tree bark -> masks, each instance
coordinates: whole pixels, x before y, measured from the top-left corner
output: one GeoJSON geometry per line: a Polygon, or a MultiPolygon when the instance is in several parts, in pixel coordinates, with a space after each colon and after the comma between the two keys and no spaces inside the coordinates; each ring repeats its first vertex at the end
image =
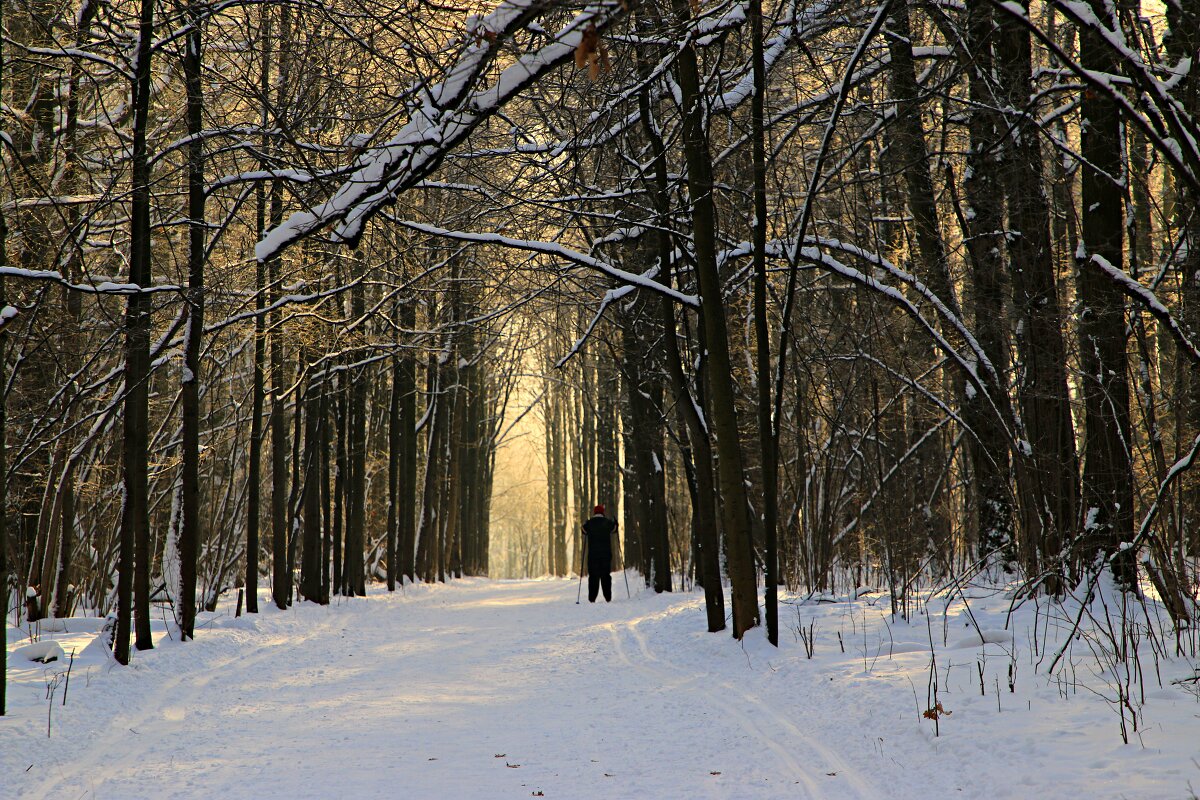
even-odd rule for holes
{"type": "Polygon", "coordinates": [[[182,521],[179,540],[180,582],[177,604],[181,640],[193,639],[196,611],[197,564],[202,537],[199,492],[200,366],[204,329],[205,293],[204,279],[206,257],[204,153],[202,136],[203,113],[201,8],[197,0],[189,0],[187,11],[188,27],[185,34],[184,71],[186,90],[188,144],[188,190],[189,272],[187,298],[188,320],[184,346],[184,365],[182,385],[182,521]]]}
{"type": "MultiPolygon", "coordinates": [[[[1000,134],[1002,122],[995,110],[997,104],[994,89],[997,78],[992,52],[998,36],[993,7],[988,2],[968,5],[967,58],[971,59],[969,90],[973,107],[968,125],[970,140],[964,184],[967,210],[964,232],[974,292],[974,328],[977,339],[999,377],[1008,374],[1009,347],[1004,300],[1003,226],[1004,220],[1002,197],[1000,134]]],[[[973,473],[977,481],[975,510],[978,518],[981,554],[996,553],[1007,570],[1015,563],[1016,547],[1010,484],[1009,440],[997,423],[988,424],[988,410],[980,407],[983,397],[968,398],[963,412],[975,430],[977,445],[969,449],[973,473]]],[[[991,398],[1008,419],[1010,415],[1007,387],[997,384],[991,398]]]]}
{"type": "MultiPolygon", "coordinates": [[[[269,313],[271,332],[269,346],[271,381],[270,390],[271,404],[268,426],[271,434],[272,540],[273,570],[272,596],[277,608],[284,609],[291,603],[291,578],[288,568],[288,477],[287,464],[288,444],[286,414],[286,399],[282,392],[286,379],[281,331],[281,312],[276,308],[269,313]]],[[[291,8],[285,4],[280,11],[280,48],[276,97],[276,115],[282,115],[285,103],[285,92],[289,81],[291,21],[291,8]]],[[[281,297],[280,274],[281,262],[278,256],[267,260],[267,279],[270,287],[268,295],[273,304],[281,297]]],[[[272,230],[283,221],[283,204],[282,187],[278,181],[273,181],[270,194],[270,222],[272,230]]]]}
{"type": "MultiPolygon", "coordinates": [[[[264,435],[263,420],[265,400],[266,316],[267,277],[265,262],[256,259],[255,280],[254,352],[253,356],[251,429],[248,450],[246,564],[245,582],[246,588],[246,609],[248,613],[258,613],[258,588],[260,549],[261,489],[262,448],[264,435]]],[[[273,42],[270,5],[263,5],[260,10],[261,20],[262,64],[259,79],[259,87],[263,101],[260,113],[260,123],[264,131],[261,142],[263,154],[268,153],[269,141],[266,131],[269,119],[270,66],[272,58],[273,42]]],[[[256,240],[261,240],[266,230],[267,218],[267,200],[264,182],[255,186],[256,204],[256,240]]],[[[265,156],[260,160],[259,168],[265,170],[268,165],[265,156]]]]}
{"type": "Polygon", "coordinates": [[[1004,191],[1008,213],[1008,254],[1010,259],[1017,348],[1017,396],[1029,441],[1018,445],[1027,452],[1031,474],[1020,493],[1025,541],[1021,548],[1026,574],[1040,579],[1051,594],[1062,591],[1062,552],[1077,523],[1078,497],[1078,464],[1067,384],[1065,348],[1050,233],[1050,220],[1043,179],[1040,134],[1027,106],[1033,94],[1031,45],[1028,31],[1007,14],[1000,14],[1001,46],[997,51],[998,68],[1009,129],[1004,157],[1004,191]]]}
{"type": "MultiPolygon", "coordinates": [[[[399,371],[400,418],[401,444],[402,451],[398,483],[399,509],[398,542],[402,575],[414,582],[416,574],[415,565],[416,531],[414,511],[418,506],[417,487],[417,463],[418,447],[416,425],[416,357],[406,353],[401,359],[399,371]]],[[[415,324],[415,304],[407,300],[402,303],[400,317],[402,328],[410,332],[415,324]]]]}
{"type": "Polygon", "coordinates": [[[322,383],[320,411],[320,482],[322,522],[322,535],[320,560],[321,604],[327,604],[331,601],[334,585],[331,579],[331,570],[333,539],[333,502],[331,470],[330,466],[331,458],[331,397],[336,391],[336,384],[328,373],[322,383]]]}
{"type": "Polygon", "coordinates": [[[335,448],[335,463],[332,541],[333,585],[337,595],[347,596],[348,592],[344,570],[343,556],[345,532],[346,506],[346,489],[348,470],[347,448],[348,430],[348,409],[349,405],[345,371],[341,371],[338,378],[335,420],[336,439],[335,448]]]}
{"type": "MultiPolygon", "coordinates": [[[[346,530],[343,573],[350,595],[366,596],[364,565],[366,488],[365,471],[367,448],[367,398],[368,379],[365,369],[359,368],[347,373],[350,383],[350,393],[348,457],[348,514],[346,530]]],[[[351,318],[357,322],[363,319],[365,312],[365,300],[361,281],[357,281],[351,290],[351,318]]],[[[351,261],[354,271],[352,279],[362,278],[362,254],[356,254],[351,261]]]]}
{"type": "Polygon", "coordinates": [[[597,387],[597,486],[593,502],[604,505],[610,518],[619,519],[621,510],[620,467],[618,459],[618,438],[620,434],[619,400],[621,391],[619,374],[610,359],[599,359],[597,387]]]}
{"type": "Polygon", "coordinates": [[[770,340],[766,301],[767,287],[766,254],[767,220],[766,166],[764,112],[766,80],[763,46],[763,13],[761,0],[749,0],[752,47],[752,76],[754,91],[751,101],[751,131],[753,187],[752,251],[754,278],[753,299],[756,351],[758,429],[762,467],[765,580],[765,616],[768,642],[778,647],[778,586],[779,582],[777,532],[778,500],[778,430],[772,418],[772,394],[770,340]]]}
{"type": "MultiPolygon", "coordinates": [[[[7,458],[7,391],[8,379],[7,356],[7,324],[0,326],[0,609],[1,619],[7,620],[9,598],[8,531],[7,507],[8,501],[7,458]]],[[[7,657],[7,638],[6,646],[0,650],[0,717],[6,715],[7,657]]],[[[2,201],[0,204],[0,264],[7,264],[8,253],[7,246],[8,227],[2,201]]],[[[6,58],[4,43],[0,38],[0,97],[5,96],[6,58]]],[[[0,275],[0,309],[7,309],[7,296],[5,279],[0,275]]],[[[0,2],[0,30],[4,30],[4,5],[0,2]]]]}
{"type": "MultiPolygon", "coordinates": [[[[118,618],[113,657],[121,664],[129,664],[131,617],[136,615],[136,649],[143,650],[153,648],[149,617],[150,601],[150,544],[148,494],[148,385],[150,370],[151,307],[149,293],[136,292],[129,294],[126,306],[123,429],[123,501],[118,579],[118,618]]],[[[152,0],[141,0],[132,92],[133,120],[132,153],[132,186],[130,210],[130,283],[148,288],[151,284],[150,169],[146,142],[149,117],[154,6],[152,0]]]]}
{"type": "MultiPolygon", "coordinates": [[[[1085,413],[1082,540],[1076,559],[1078,567],[1087,567],[1096,555],[1111,557],[1114,577],[1129,590],[1136,590],[1136,553],[1120,547],[1133,539],[1133,479],[1131,458],[1127,343],[1124,293],[1101,268],[1098,259],[1119,270],[1124,266],[1124,169],[1121,115],[1113,99],[1106,93],[1086,91],[1082,102],[1081,138],[1082,172],[1082,242],[1076,253],[1078,290],[1081,307],[1079,322],[1081,372],[1080,381],[1085,413]]],[[[1087,27],[1080,32],[1082,68],[1100,73],[1119,74],[1120,67],[1107,43],[1087,27]]],[[[1092,12],[1107,26],[1120,31],[1120,21],[1103,0],[1089,0],[1092,12]]]]}
{"type": "MultiPolygon", "coordinates": [[[[391,388],[388,413],[388,461],[387,482],[388,490],[387,527],[386,531],[387,585],[389,592],[394,592],[399,571],[398,558],[399,496],[402,437],[401,430],[401,368],[399,355],[393,355],[391,359],[391,388]]],[[[393,319],[398,325],[398,308],[393,310],[393,319]]]]}
{"type": "MultiPolygon", "coordinates": [[[[683,419],[685,429],[682,433],[684,457],[692,459],[693,467],[691,473],[696,484],[693,498],[692,519],[698,580],[705,592],[706,619],[709,633],[725,629],[724,594],[720,571],[720,550],[714,469],[709,432],[699,411],[700,405],[689,388],[679,347],[673,301],[663,294],[660,298],[665,363],[678,411],[683,419]]],[[[657,280],[665,286],[672,284],[672,246],[669,222],[670,206],[665,146],[652,120],[649,91],[639,94],[639,106],[645,132],[651,144],[653,159],[653,201],[658,216],[656,241],[659,270],[657,280]]]]}
{"type": "MultiPolygon", "coordinates": [[[[683,142],[693,218],[693,236],[698,284],[703,307],[704,343],[708,353],[709,407],[716,439],[719,485],[726,543],[727,568],[731,586],[733,637],[741,639],[747,630],[759,624],[756,582],[742,451],[740,442],[724,306],[716,258],[717,215],[713,187],[711,154],[709,148],[695,46],[690,41],[681,48],[677,61],[678,76],[683,99],[683,142]]],[[[675,0],[675,14],[684,21],[691,16],[687,3],[675,0]]]]}
{"type": "Polygon", "coordinates": [[[622,326],[623,342],[622,370],[630,414],[632,448],[626,450],[626,476],[636,489],[632,496],[636,504],[643,576],[655,592],[672,591],[665,490],[665,456],[663,444],[662,386],[651,341],[660,337],[661,313],[651,312],[648,298],[643,292],[633,303],[622,326]]]}
{"type": "MultiPolygon", "coordinates": [[[[300,593],[306,601],[323,603],[322,580],[322,560],[321,456],[323,433],[324,380],[310,374],[305,394],[304,423],[304,449],[302,483],[302,536],[300,593]]],[[[305,362],[312,361],[306,355],[305,362]]]]}
{"type": "Polygon", "coordinates": [[[440,473],[440,453],[442,418],[442,380],[436,357],[430,355],[427,366],[427,379],[429,408],[427,446],[421,503],[416,534],[417,542],[416,567],[419,577],[423,582],[431,583],[435,580],[438,519],[436,504],[438,495],[438,477],[440,473]]]}

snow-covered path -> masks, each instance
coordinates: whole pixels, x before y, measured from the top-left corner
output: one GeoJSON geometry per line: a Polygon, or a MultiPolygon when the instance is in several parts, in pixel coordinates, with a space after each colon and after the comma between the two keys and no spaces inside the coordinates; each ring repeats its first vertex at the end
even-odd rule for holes
{"type": "MultiPolygon", "coordinates": [[[[53,736],[46,738],[45,666],[13,664],[12,717],[0,721],[0,798],[314,798],[392,795],[422,798],[865,798],[1070,796],[1086,786],[1093,797],[1146,797],[1123,779],[1103,792],[1112,764],[1097,765],[1084,781],[1065,780],[1056,758],[1071,756],[1070,743],[1040,757],[1036,720],[1011,713],[934,740],[913,711],[914,693],[893,678],[923,657],[895,643],[895,657],[869,661],[856,654],[842,655],[830,629],[821,648],[827,658],[809,661],[793,635],[776,651],[755,635],[741,648],[726,635],[706,635],[698,595],[638,593],[628,601],[621,581],[614,604],[576,605],[574,581],[464,581],[388,594],[374,587],[369,597],[322,608],[305,603],[282,613],[265,603],[258,619],[214,617],[187,646],[166,640],[125,669],[85,657],[75,663],[69,703],[54,708],[53,736]],[[1014,758],[1032,765],[1028,775],[1012,773],[1014,758]]],[[[969,726],[970,683],[953,701],[969,726]]],[[[1106,731],[1104,748],[1117,752],[1111,731],[1106,731]]],[[[1094,745],[1078,741],[1084,753],[1095,755],[1094,745]]]]}
{"type": "MultiPolygon", "coordinates": [[[[528,797],[539,791],[550,797],[734,797],[754,786],[754,797],[832,796],[821,785],[847,773],[843,764],[779,713],[757,704],[752,694],[700,671],[680,670],[659,659],[640,629],[648,603],[574,604],[574,585],[561,581],[498,583],[467,581],[444,587],[410,587],[406,596],[380,594],[336,606],[279,613],[266,604],[260,632],[227,627],[184,647],[170,642],[141,657],[127,676],[115,669],[104,678],[123,694],[113,719],[75,720],[75,704],[90,705],[75,673],[75,698],[59,713],[54,737],[27,742],[32,769],[22,774],[23,795],[38,797],[161,797],[167,786],[172,797],[288,797],[369,796],[404,787],[419,797],[528,797]]],[[[839,779],[838,797],[878,797],[867,781],[839,779]]],[[[650,603],[658,613],[671,613],[673,604],[650,603]]]]}

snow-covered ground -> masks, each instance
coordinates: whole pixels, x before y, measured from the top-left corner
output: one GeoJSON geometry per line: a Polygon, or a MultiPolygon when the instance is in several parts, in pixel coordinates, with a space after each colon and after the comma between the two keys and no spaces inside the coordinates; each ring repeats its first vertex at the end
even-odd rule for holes
{"type": "Polygon", "coordinates": [[[85,649],[98,627],[96,620],[67,621],[68,632],[40,632],[76,654],[64,707],[64,660],[41,664],[17,658],[16,649],[31,642],[28,631],[9,628],[9,716],[0,720],[0,798],[312,798],[391,796],[422,798],[922,798],[1190,798],[1200,785],[1200,705],[1193,682],[1171,683],[1196,674],[1187,658],[1154,658],[1143,637],[1142,677],[1129,681],[1140,728],[1123,744],[1116,704],[1123,679],[1107,671],[1095,625],[1068,650],[1055,677],[1045,673],[1072,620],[1062,612],[1026,603],[1005,623],[1011,598],[1000,593],[934,598],[907,622],[891,616],[882,595],[783,605],[781,647],[776,651],[757,630],[741,646],[726,634],[706,634],[700,595],[638,592],[629,600],[618,574],[613,604],[575,605],[576,582],[563,580],[495,581],[472,579],[389,594],[376,586],[367,597],[323,607],[302,603],[282,613],[265,601],[258,617],[204,616],[195,643],[173,643],[160,623],[158,648],[137,655],[131,668],[115,667],[97,647],[85,649]],[[800,627],[813,632],[813,657],[808,659],[800,627]],[[945,711],[936,722],[923,714],[938,702],[945,711]],[[931,643],[937,682],[936,703],[931,690],[931,643]]]}

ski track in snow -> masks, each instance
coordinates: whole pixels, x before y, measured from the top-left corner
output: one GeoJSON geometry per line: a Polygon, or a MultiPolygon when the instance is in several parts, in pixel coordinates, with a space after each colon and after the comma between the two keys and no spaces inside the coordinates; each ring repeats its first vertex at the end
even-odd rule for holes
{"type": "MultiPolygon", "coordinates": [[[[1178,732],[1193,726],[1197,708],[1164,689],[1148,719],[1167,726],[1146,732],[1146,745],[1120,747],[1106,704],[1059,699],[1057,689],[1022,673],[1023,694],[980,697],[973,672],[984,649],[992,653],[989,671],[1004,672],[1009,641],[990,632],[974,651],[954,638],[942,655],[943,696],[956,713],[945,720],[940,740],[914,710],[919,681],[927,675],[926,622],[867,628],[866,605],[804,606],[803,615],[819,618],[817,659],[809,661],[788,628],[777,650],[754,630],[740,646],[725,633],[706,634],[700,594],[638,591],[628,600],[619,581],[613,604],[573,603],[578,583],[568,580],[493,581],[469,578],[446,585],[408,587],[393,594],[372,586],[368,597],[278,611],[266,600],[257,616],[202,615],[194,644],[169,641],[159,622],[159,645],[122,669],[91,650],[75,660],[67,706],[53,706],[53,737],[46,738],[46,682],[64,666],[10,662],[9,717],[0,720],[0,798],[313,798],[400,795],[415,798],[650,798],[654,800],[834,800],[962,798],[1186,798],[1192,748],[1178,732]]],[[[54,634],[67,648],[80,650],[91,634],[54,634]]],[[[969,631],[951,616],[949,630],[969,631]]]]}
{"type": "Polygon", "coordinates": [[[807,798],[829,797],[835,789],[819,782],[813,775],[845,776],[854,792],[847,792],[845,786],[836,790],[837,796],[845,799],[882,797],[884,793],[856,774],[837,756],[751,693],[723,680],[712,681],[711,677],[696,673],[688,674],[678,668],[665,665],[652,651],[647,638],[639,629],[639,620],[608,624],[615,651],[622,664],[647,676],[651,685],[661,685],[670,695],[681,689],[680,703],[695,702],[697,693],[706,702],[718,708],[725,719],[739,727],[748,741],[770,752],[776,761],[774,769],[766,769],[783,788],[781,796],[796,797],[797,784],[803,788],[807,798]],[[624,644],[625,636],[633,640],[638,654],[631,658],[624,644]],[[713,686],[707,685],[706,676],[713,686]]]}

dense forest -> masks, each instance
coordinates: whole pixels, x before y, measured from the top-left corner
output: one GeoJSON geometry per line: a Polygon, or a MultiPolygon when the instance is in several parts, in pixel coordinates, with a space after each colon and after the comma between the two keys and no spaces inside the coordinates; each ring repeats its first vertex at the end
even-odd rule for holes
{"type": "Polygon", "coordinates": [[[624,560],[656,591],[702,586],[709,630],[778,632],[777,592],[885,585],[899,614],[917,585],[987,572],[1028,592],[1059,597],[1105,575],[1131,593],[1154,592],[1179,627],[1195,617],[1200,481],[1190,470],[1200,444],[1200,2],[1071,1],[604,0],[593,4],[514,0],[474,8],[410,0],[2,0],[0,235],[0,572],[13,619],[109,613],[115,660],[150,646],[150,615],[168,613],[191,639],[197,610],[235,602],[256,613],[260,587],[276,606],[365,594],[365,586],[488,574],[496,452],[520,420],[538,420],[548,487],[505,563],[532,574],[578,572],[577,523],[596,501],[620,518],[624,560]]]}

